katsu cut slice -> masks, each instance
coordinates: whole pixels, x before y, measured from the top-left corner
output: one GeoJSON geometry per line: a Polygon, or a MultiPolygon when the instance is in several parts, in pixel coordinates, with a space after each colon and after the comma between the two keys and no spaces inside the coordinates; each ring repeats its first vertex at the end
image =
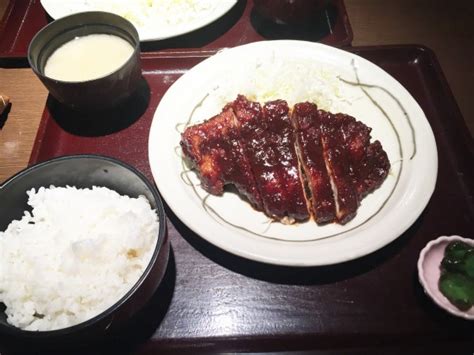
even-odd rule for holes
{"type": "Polygon", "coordinates": [[[345,139],[342,129],[344,121],[344,115],[335,115],[319,109],[319,114],[321,125],[321,139],[326,167],[329,174],[335,202],[336,212],[336,218],[338,223],[345,224],[355,216],[359,204],[359,200],[356,188],[355,189],[350,156],[346,148],[345,139]]]}
{"type": "Polygon", "coordinates": [[[376,140],[368,146],[365,157],[358,166],[358,183],[357,188],[361,198],[362,198],[380,187],[389,173],[391,166],[387,154],[384,150],[380,142],[376,140]]]}
{"type": "Polygon", "coordinates": [[[349,115],[337,114],[338,119],[342,121],[342,129],[349,158],[351,167],[351,175],[360,201],[368,194],[372,192],[380,186],[387,176],[390,169],[390,163],[387,155],[379,141],[370,143],[371,135],[370,136],[371,128],[362,123],[349,115]]]}
{"type": "Polygon", "coordinates": [[[233,184],[242,195],[258,210],[262,210],[263,206],[251,169],[240,142],[238,123],[231,107],[227,105],[220,114],[202,123],[187,128],[182,135],[180,144],[184,155],[198,174],[204,189],[212,194],[221,195],[226,184],[233,184]]]}
{"type": "Polygon", "coordinates": [[[357,196],[362,199],[364,187],[361,181],[361,177],[358,171],[358,168],[362,163],[367,153],[367,149],[370,144],[370,136],[371,128],[362,123],[351,116],[342,114],[336,114],[335,117],[341,124],[341,128],[344,138],[348,158],[351,168],[350,175],[353,181],[354,187],[357,191],[357,196]]]}
{"type": "Polygon", "coordinates": [[[213,194],[222,194],[224,185],[226,181],[223,176],[226,174],[226,162],[239,154],[240,150],[235,150],[233,123],[233,115],[232,111],[227,109],[220,114],[211,118],[200,124],[195,125],[186,129],[182,135],[181,146],[184,154],[191,163],[192,167],[196,167],[203,187],[207,191],[213,194]]]}
{"type": "Polygon", "coordinates": [[[232,105],[237,118],[241,126],[240,131],[241,142],[252,169],[262,201],[265,213],[270,217],[289,223],[295,220],[304,220],[310,217],[303,189],[303,180],[299,170],[292,125],[290,120],[288,103],[282,100],[267,102],[262,108],[260,104],[248,100],[243,96],[239,96],[232,105]]]}
{"type": "Polygon", "coordinates": [[[324,158],[323,149],[321,138],[321,130],[318,110],[316,105],[308,102],[295,104],[291,117],[295,128],[299,159],[305,175],[308,189],[308,196],[307,196],[313,217],[318,224],[333,222],[336,217],[335,203],[332,189],[324,158]]]}

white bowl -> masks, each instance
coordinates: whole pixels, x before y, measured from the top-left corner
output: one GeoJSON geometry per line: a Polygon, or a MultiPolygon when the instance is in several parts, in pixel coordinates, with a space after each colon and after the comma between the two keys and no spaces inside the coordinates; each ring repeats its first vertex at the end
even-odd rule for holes
{"type": "Polygon", "coordinates": [[[417,264],[419,280],[425,291],[439,307],[452,314],[459,317],[470,320],[474,320],[474,306],[466,311],[461,311],[450,302],[439,290],[438,283],[441,273],[440,266],[441,262],[444,257],[444,252],[446,247],[450,242],[457,241],[461,241],[474,246],[474,240],[460,237],[461,236],[442,236],[429,242],[422,250],[417,264]]]}

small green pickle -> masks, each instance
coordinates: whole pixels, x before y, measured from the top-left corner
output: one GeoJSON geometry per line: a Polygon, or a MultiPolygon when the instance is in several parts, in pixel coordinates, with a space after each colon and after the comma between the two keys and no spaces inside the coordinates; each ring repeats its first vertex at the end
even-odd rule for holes
{"type": "Polygon", "coordinates": [[[463,258],[464,256],[468,251],[474,249],[470,245],[464,242],[460,241],[457,241],[449,243],[445,250],[445,255],[454,257],[463,258]]]}
{"type": "Polygon", "coordinates": [[[438,286],[443,295],[454,305],[460,310],[465,311],[471,308],[474,304],[474,247],[463,242],[456,241],[451,243],[446,247],[444,257],[441,263],[441,275],[438,286]]]}
{"type": "Polygon", "coordinates": [[[466,274],[470,277],[474,279],[474,250],[470,250],[466,255],[464,261],[464,267],[466,274]]]}
{"type": "Polygon", "coordinates": [[[474,281],[463,275],[464,274],[447,272],[440,277],[439,284],[440,291],[447,297],[449,301],[459,309],[465,311],[471,308],[473,304],[474,300],[474,281]]]}
{"type": "Polygon", "coordinates": [[[446,247],[444,257],[441,264],[444,269],[448,271],[457,272],[464,272],[465,267],[464,266],[464,262],[466,254],[473,250],[471,246],[463,242],[457,241],[451,243],[446,247]]]}
{"type": "Polygon", "coordinates": [[[442,269],[446,271],[453,272],[462,272],[463,270],[463,259],[460,259],[455,257],[445,256],[442,261],[441,264],[442,269]]]}

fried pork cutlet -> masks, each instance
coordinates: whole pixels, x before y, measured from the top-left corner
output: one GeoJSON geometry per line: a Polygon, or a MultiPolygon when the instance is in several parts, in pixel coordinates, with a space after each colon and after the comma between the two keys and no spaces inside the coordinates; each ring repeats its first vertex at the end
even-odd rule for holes
{"type": "Polygon", "coordinates": [[[323,147],[321,137],[321,125],[317,106],[311,103],[306,102],[295,104],[292,114],[292,118],[296,133],[298,150],[300,159],[299,160],[307,182],[307,198],[310,203],[310,209],[315,220],[319,224],[333,222],[336,217],[335,205],[333,192],[324,157],[323,147]]]}
{"type": "Polygon", "coordinates": [[[244,154],[240,139],[238,123],[231,107],[226,107],[220,114],[200,124],[189,127],[182,135],[181,145],[184,155],[198,174],[204,189],[212,194],[221,195],[224,190],[224,185],[231,184],[258,210],[263,209],[261,198],[256,186],[253,173],[251,172],[249,162],[244,154]]]}
{"type": "Polygon", "coordinates": [[[320,110],[318,111],[321,122],[321,140],[323,148],[323,154],[333,190],[336,209],[336,218],[339,223],[344,224],[355,216],[359,204],[357,192],[355,189],[351,172],[350,158],[348,152],[345,147],[345,142],[342,127],[343,120],[338,116],[325,111],[320,110]]]}
{"type": "Polygon", "coordinates": [[[379,141],[370,143],[370,128],[348,115],[331,113],[321,110],[311,103],[297,103],[291,111],[284,100],[269,101],[263,106],[239,94],[236,100],[228,104],[220,114],[200,124],[187,128],[182,135],[181,145],[185,156],[198,173],[204,189],[212,194],[221,195],[226,184],[235,185],[239,193],[245,196],[256,209],[264,211],[269,217],[283,222],[304,220],[311,216],[319,224],[331,222],[346,223],[355,216],[361,199],[381,185],[390,170],[389,160],[379,141]]]}
{"type": "Polygon", "coordinates": [[[306,220],[309,216],[306,200],[304,194],[302,180],[298,166],[298,160],[295,148],[295,139],[289,114],[288,104],[282,100],[268,102],[261,108],[240,95],[234,103],[234,110],[241,125],[241,142],[251,166],[263,204],[265,213],[275,219],[290,222],[294,220],[306,220]],[[249,112],[256,113],[249,116],[249,112]]]}
{"type": "Polygon", "coordinates": [[[351,169],[351,175],[360,200],[379,187],[386,177],[390,168],[389,160],[379,141],[370,143],[371,136],[370,135],[371,129],[361,122],[348,115],[337,114],[338,119],[343,122],[341,127],[344,136],[346,149],[350,161],[351,169]]]}
{"type": "Polygon", "coordinates": [[[381,186],[388,174],[390,169],[390,163],[387,154],[384,150],[380,142],[376,140],[367,147],[366,154],[364,158],[357,167],[359,185],[357,186],[359,193],[361,199],[381,186]]]}

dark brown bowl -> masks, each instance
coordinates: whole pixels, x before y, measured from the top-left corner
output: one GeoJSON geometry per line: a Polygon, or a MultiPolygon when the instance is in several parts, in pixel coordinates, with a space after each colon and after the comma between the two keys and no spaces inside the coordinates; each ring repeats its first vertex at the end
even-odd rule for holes
{"type": "Polygon", "coordinates": [[[115,14],[103,12],[85,12],[64,17],[50,23],[35,35],[28,48],[28,60],[31,67],[53,97],[63,104],[78,111],[95,111],[107,109],[115,106],[130,96],[137,88],[141,77],[140,54],[140,44],[137,30],[129,21],[115,14]],[[70,82],[53,79],[44,75],[44,68],[49,57],[57,48],[76,37],[84,36],[91,34],[108,34],[118,36],[129,42],[134,49],[132,56],[119,68],[113,72],[101,78],[79,82],[70,82]]]}
{"type": "Polygon", "coordinates": [[[329,0],[254,0],[255,8],[256,10],[261,16],[278,24],[287,25],[304,25],[310,22],[317,17],[317,14],[328,5],[329,0]]]}
{"type": "Polygon", "coordinates": [[[152,208],[156,210],[160,222],[157,243],[149,264],[140,278],[126,294],[108,309],[91,319],[79,324],[66,328],[49,331],[28,331],[17,328],[7,323],[4,311],[0,304],[0,335],[3,341],[7,341],[16,348],[23,345],[28,346],[35,344],[39,346],[65,346],[71,344],[98,340],[126,326],[130,319],[144,308],[156,291],[164,276],[168,262],[170,248],[166,230],[166,219],[161,199],[155,187],[143,175],[133,168],[117,160],[107,157],[92,155],[77,155],[57,158],[32,166],[20,172],[5,182],[0,188],[0,230],[4,231],[12,220],[21,218],[25,210],[31,210],[27,204],[26,190],[43,186],[75,186],[79,188],[90,188],[94,185],[107,187],[116,191],[121,194],[136,197],[143,194],[148,200],[152,208]]]}

